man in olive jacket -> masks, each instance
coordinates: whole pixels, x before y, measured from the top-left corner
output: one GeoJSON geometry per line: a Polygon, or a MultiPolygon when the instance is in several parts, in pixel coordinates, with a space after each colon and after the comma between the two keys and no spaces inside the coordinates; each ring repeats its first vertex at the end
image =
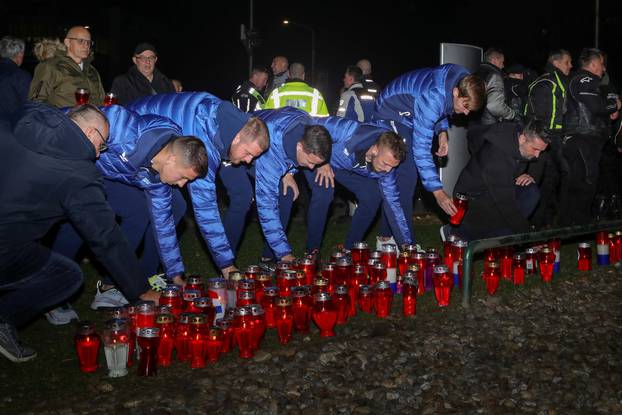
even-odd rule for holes
{"type": "Polygon", "coordinates": [[[75,93],[77,88],[86,88],[89,92],[89,103],[102,106],[105,93],[98,71],[91,65],[92,59],[91,52],[92,42],[90,33],[85,27],[77,26],[71,28],[63,41],[67,49],[66,53],[58,51],[55,57],[39,63],[35,69],[29,92],[29,100],[44,102],[59,108],[66,107],[72,107],[76,105],[75,93]]]}

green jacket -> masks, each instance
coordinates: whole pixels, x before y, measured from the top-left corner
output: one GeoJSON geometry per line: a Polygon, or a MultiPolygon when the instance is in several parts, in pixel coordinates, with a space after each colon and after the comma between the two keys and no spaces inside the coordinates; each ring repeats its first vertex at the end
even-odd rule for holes
{"type": "Polygon", "coordinates": [[[280,87],[272,91],[262,108],[265,109],[273,109],[288,106],[294,107],[307,112],[312,116],[329,116],[328,110],[324,99],[320,92],[303,81],[296,79],[289,80],[280,87]]]}
{"type": "Polygon", "coordinates": [[[29,92],[29,99],[36,101],[42,101],[59,108],[76,106],[75,94],[76,88],[86,88],[90,91],[89,103],[96,105],[102,105],[105,93],[98,71],[91,64],[92,58],[90,57],[83,62],[83,70],[64,52],[58,52],[57,56],[38,64],[35,69],[29,92]]]}

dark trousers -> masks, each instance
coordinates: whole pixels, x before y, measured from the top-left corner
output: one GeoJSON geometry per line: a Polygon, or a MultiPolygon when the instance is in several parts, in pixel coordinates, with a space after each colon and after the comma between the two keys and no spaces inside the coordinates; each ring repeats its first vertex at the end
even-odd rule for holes
{"type": "Polygon", "coordinates": [[[599,163],[604,142],[601,137],[589,135],[574,135],[567,139],[563,145],[563,154],[568,164],[569,172],[562,182],[561,190],[560,225],[565,226],[588,224],[591,220],[591,207],[594,199],[599,173],[599,163]]]}
{"type": "Polygon", "coordinates": [[[243,165],[238,166],[221,166],[218,172],[219,177],[225,188],[229,200],[229,204],[223,217],[223,226],[230,245],[233,251],[237,251],[245,229],[246,221],[248,212],[254,199],[254,191],[253,187],[254,175],[252,169],[243,165]]]}
{"type": "MultiPolygon", "coordinates": [[[[105,189],[108,202],[120,222],[120,227],[132,249],[137,250],[143,241],[143,250],[139,262],[141,269],[141,276],[147,279],[158,272],[160,261],[154,229],[150,219],[148,200],[143,190],[136,187],[109,180],[104,180],[105,189]]],[[[74,258],[84,242],[71,223],[67,222],[60,227],[52,246],[53,250],[69,258],[74,258]]],[[[179,189],[173,188],[172,206],[174,221],[177,226],[186,211],[186,203],[179,189]]],[[[113,284],[109,277],[104,277],[103,282],[107,284],[113,284]]]]}
{"type": "MultiPolygon", "coordinates": [[[[540,190],[536,184],[532,184],[527,186],[515,186],[515,197],[520,211],[524,218],[528,218],[532,215],[540,200],[540,190]]],[[[487,229],[484,231],[471,229],[463,224],[458,227],[452,227],[452,233],[467,241],[488,238],[510,235],[514,233],[511,229],[507,228],[487,229]]]]}
{"type": "Polygon", "coordinates": [[[45,310],[65,300],[78,290],[83,281],[83,275],[79,266],[73,261],[66,257],[52,251],[50,256],[45,264],[40,270],[17,279],[13,276],[0,275],[0,318],[18,327],[23,326],[45,310]]]}

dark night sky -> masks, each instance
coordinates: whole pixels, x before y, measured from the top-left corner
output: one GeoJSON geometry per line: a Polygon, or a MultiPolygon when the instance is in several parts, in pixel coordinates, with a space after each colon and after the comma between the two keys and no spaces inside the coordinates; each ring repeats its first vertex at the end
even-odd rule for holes
{"type": "MultiPolygon", "coordinates": [[[[310,69],[311,41],[310,32],[302,28],[282,26],[280,22],[285,18],[314,27],[316,31],[316,59],[317,85],[331,102],[340,86],[344,68],[365,56],[373,62],[375,78],[383,85],[399,74],[418,67],[437,65],[439,42],[467,43],[483,47],[496,46],[505,50],[506,63],[520,62],[539,71],[550,49],[561,47],[568,49],[576,56],[580,49],[594,45],[594,0],[585,1],[581,6],[569,7],[566,1],[528,0],[517,2],[463,0],[456,2],[438,0],[425,2],[385,0],[374,6],[354,8],[357,2],[327,2],[315,7],[301,7],[292,3],[255,0],[255,28],[264,42],[255,52],[255,63],[269,66],[273,55],[284,54],[292,61],[301,61],[310,69]]],[[[154,7],[155,2],[101,1],[90,7],[85,3],[37,0],[0,5],[0,35],[10,34],[26,38],[47,36],[62,37],[64,29],[76,24],[89,24],[97,44],[95,65],[102,76],[105,88],[109,88],[113,77],[127,69],[134,46],[141,41],[152,41],[159,50],[158,66],[168,77],[181,79],[187,90],[205,90],[227,99],[238,82],[246,77],[249,59],[239,39],[241,23],[249,24],[249,0],[232,0],[216,4],[204,1],[179,1],[166,8],[154,7]]],[[[619,79],[622,63],[622,44],[619,40],[622,29],[622,1],[601,0],[600,47],[610,55],[609,70],[614,79],[619,79]]],[[[25,64],[25,69],[32,69],[32,61],[25,64]]]]}

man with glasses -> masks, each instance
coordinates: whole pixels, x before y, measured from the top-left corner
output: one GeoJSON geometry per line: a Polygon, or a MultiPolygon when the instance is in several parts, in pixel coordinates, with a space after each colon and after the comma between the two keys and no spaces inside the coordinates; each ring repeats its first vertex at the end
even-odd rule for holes
{"type": "Polygon", "coordinates": [[[134,64],[126,74],[120,75],[115,78],[112,84],[112,92],[117,95],[119,104],[124,105],[136,99],[146,96],[161,93],[165,93],[176,92],[172,81],[159,71],[156,67],[156,63],[158,59],[156,48],[152,44],[146,43],[141,43],[136,46],[132,60],[134,64]]]}
{"type": "Polygon", "coordinates": [[[67,219],[76,227],[101,264],[105,266],[116,283],[123,288],[124,294],[129,301],[159,299],[159,294],[149,288],[147,281],[137,278],[140,273],[138,261],[116,222],[114,213],[108,205],[100,174],[94,163],[99,149],[109,134],[109,125],[104,115],[93,105],[84,105],[73,110],[67,115],[48,105],[32,102],[24,105],[11,122],[0,123],[0,164],[5,168],[0,178],[0,293],[0,353],[13,362],[21,362],[34,359],[36,351],[19,343],[16,328],[27,324],[47,308],[65,300],[81,287],[83,276],[81,269],[74,261],[43,246],[40,241],[56,223],[67,219]]]}
{"type": "Polygon", "coordinates": [[[66,52],[58,51],[54,57],[39,63],[35,69],[29,92],[29,99],[44,102],[56,107],[71,107],[76,105],[75,93],[79,87],[88,90],[89,95],[88,102],[95,105],[102,105],[105,93],[98,71],[91,64],[93,59],[91,34],[87,29],[81,26],[75,26],[68,31],[64,41],[66,52]]]}

